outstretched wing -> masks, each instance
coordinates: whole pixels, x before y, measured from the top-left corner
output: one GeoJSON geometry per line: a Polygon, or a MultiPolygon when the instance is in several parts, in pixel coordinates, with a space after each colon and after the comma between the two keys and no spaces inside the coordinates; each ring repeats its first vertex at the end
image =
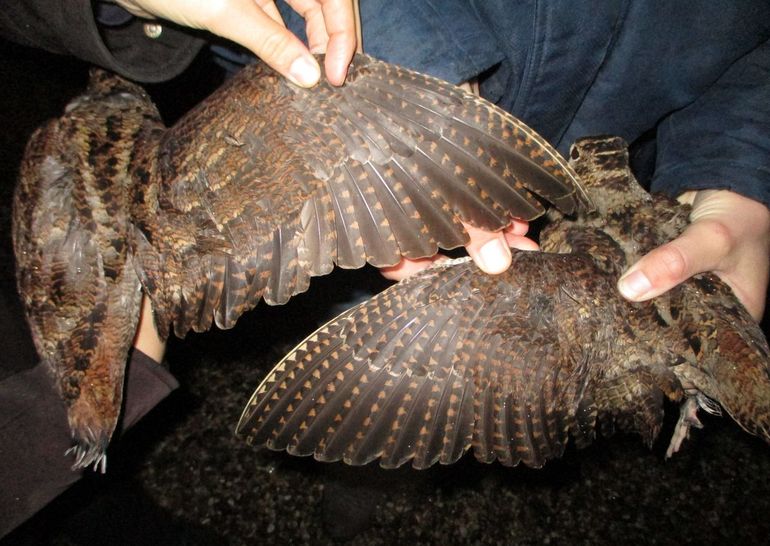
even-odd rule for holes
{"type": "Polygon", "coordinates": [[[585,308],[596,303],[569,288],[569,279],[585,268],[593,275],[589,261],[575,256],[534,253],[514,253],[513,275],[496,277],[482,274],[467,258],[423,271],[335,318],[301,343],[268,374],[248,403],[236,430],[252,443],[300,455],[313,454],[318,460],[364,464],[379,458],[383,467],[394,467],[412,459],[415,468],[456,461],[471,446],[477,459],[487,462],[497,459],[506,465],[525,464],[536,467],[562,454],[570,431],[593,430],[597,413],[591,406],[591,363],[608,344],[594,337],[610,331],[583,319],[600,320],[602,312],[585,308]],[[567,280],[564,291],[553,281],[556,276],[567,280]]]}
{"type": "Polygon", "coordinates": [[[539,199],[550,201],[568,213],[588,203],[571,168],[539,135],[500,109],[449,84],[360,55],[353,60],[346,85],[337,88],[324,82],[309,90],[293,86],[262,64],[245,69],[176,125],[162,138],[156,167],[160,177],[157,225],[143,229],[143,234],[160,253],[161,260],[146,259],[143,268],[157,309],[165,309],[179,336],[191,328],[205,331],[213,321],[225,329],[263,296],[268,303],[281,303],[307,288],[310,276],[328,273],[335,264],[350,269],[368,262],[377,266],[393,265],[403,257],[414,258],[435,254],[438,247],[454,248],[467,242],[460,220],[491,230],[503,228],[513,216],[532,220],[544,211],[539,199]]]}

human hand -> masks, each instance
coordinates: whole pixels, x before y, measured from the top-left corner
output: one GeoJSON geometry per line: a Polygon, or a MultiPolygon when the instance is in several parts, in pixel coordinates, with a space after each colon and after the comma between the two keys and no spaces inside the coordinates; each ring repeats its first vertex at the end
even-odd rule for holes
{"type": "Polygon", "coordinates": [[[632,266],[619,280],[618,287],[623,296],[633,301],[644,301],[663,293],[697,273],[712,271],[728,284],[753,317],[760,321],[765,305],[770,265],[770,210],[762,204],[727,190],[708,190],[684,193],[679,201],[692,203],[691,223],[678,238],[653,250],[632,266]]]}
{"type": "MultiPolygon", "coordinates": [[[[485,231],[463,222],[464,227],[470,239],[465,249],[480,269],[489,274],[498,274],[507,270],[511,263],[511,255],[510,248],[516,248],[522,250],[539,250],[539,245],[525,236],[528,230],[528,222],[518,219],[513,219],[509,226],[502,231],[494,232],[485,231]]],[[[415,260],[403,258],[398,265],[379,269],[381,273],[386,279],[399,281],[429,266],[433,263],[447,258],[441,254],[437,254],[431,257],[415,260]]],[[[479,94],[479,88],[476,79],[459,84],[459,87],[470,93],[479,94]]]]}
{"type": "MultiPolygon", "coordinates": [[[[525,236],[528,230],[528,222],[514,218],[510,225],[502,231],[494,232],[485,231],[465,223],[463,224],[470,237],[470,241],[466,248],[468,253],[480,268],[488,274],[499,274],[506,270],[511,264],[511,247],[523,250],[537,250],[539,245],[525,236]]],[[[394,266],[380,269],[381,274],[391,280],[399,281],[427,267],[434,262],[445,259],[444,255],[438,254],[434,256],[417,260],[404,259],[398,264],[394,266]]]]}
{"type": "Polygon", "coordinates": [[[293,82],[303,87],[310,87],[316,84],[320,77],[320,69],[312,53],[326,52],[325,67],[327,78],[333,85],[340,85],[344,82],[348,66],[356,49],[356,31],[352,0],[287,0],[288,4],[306,20],[309,49],[293,34],[286,28],[273,0],[115,0],[119,5],[136,16],[149,18],[160,17],[188,27],[206,30],[244,46],[273,68],[293,82]]]}

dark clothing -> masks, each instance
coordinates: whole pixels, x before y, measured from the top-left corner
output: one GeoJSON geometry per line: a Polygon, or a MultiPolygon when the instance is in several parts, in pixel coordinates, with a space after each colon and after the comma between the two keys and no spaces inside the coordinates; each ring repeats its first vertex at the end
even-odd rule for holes
{"type": "Polygon", "coordinates": [[[657,137],[657,159],[651,188],[675,196],[689,189],[721,188],[733,190],[770,206],[770,4],[762,0],[707,0],[686,3],[663,0],[595,2],[566,0],[544,2],[500,0],[427,0],[423,2],[388,0],[361,0],[365,50],[373,55],[457,82],[480,73],[481,93],[533,127],[565,154],[576,137],[616,133],[632,143],[650,131],[657,137]]]}
{"type": "MultiPolygon", "coordinates": [[[[44,365],[39,365],[6,378],[0,382],[0,462],[4,471],[0,496],[0,538],[5,535],[64,491],[81,477],[83,471],[70,470],[75,458],[64,454],[72,445],[65,407],[54,386],[49,373],[44,365]]],[[[120,424],[121,432],[129,428],[178,386],[177,380],[161,366],[140,351],[134,350],[126,370],[125,405],[120,424]]]]}
{"type": "MultiPolygon", "coordinates": [[[[144,82],[155,82],[168,80],[185,70],[204,44],[204,39],[188,29],[181,30],[172,25],[164,24],[162,33],[156,38],[149,38],[144,31],[144,20],[132,17],[122,19],[106,16],[100,24],[93,8],[106,3],[83,0],[52,1],[46,0],[20,0],[5,2],[0,13],[0,35],[14,42],[43,49],[55,53],[71,55],[114,71],[132,79],[144,82]]],[[[107,5],[106,9],[119,8],[107,5]]]]}
{"type": "MultiPolygon", "coordinates": [[[[482,95],[524,120],[566,155],[572,142],[583,135],[617,134],[631,143],[651,136],[656,146],[651,187],[674,197],[690,189],[727,188],[770,206],[770,3],[763,0],[705,0],[690,2],[612,0],[604,2],[553,0],[548,2],[493,0],[360,0],[364,49],[373,56],[457,83],[479,76],[482,95]]],[[[290,10],[281,11],[289,27],[302,36],[302,19],[290,10]]]]}
{"type": "MultiPolygon", "coordinates": [[[[651,132],[657,137],[657,160],[652,188],[675,196],[689,189],[728,188],[770,206],[770,2],[763,0],[705,0],[689,2],[611,0],[606,2],[479,0],[360,0],[365,47],[374,56],[458,83],[479,74],[483,94],[535,128],[564,153],[577,137],[599,133],[621,135],[630,143],[651,132]]],[[[89,1],[27,0],[6,2],[0,16],[0,33],[13,40],[57,52],[72,54],[144,82],[173,77],[183,70],[201,47],[201,39],[165,24],[159,38],[146,37],[140,20],[103,15],[99,24],[89,1]]],[[[290,29],[304,37],[304,22],[282,3],[280,7],[290,29]]]]}

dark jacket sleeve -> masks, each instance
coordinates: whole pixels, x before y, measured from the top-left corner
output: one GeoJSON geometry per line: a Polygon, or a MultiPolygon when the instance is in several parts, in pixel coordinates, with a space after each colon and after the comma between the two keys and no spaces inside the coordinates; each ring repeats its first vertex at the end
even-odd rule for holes
{"type": "Polygon", "coordinates": [[[93,3],[89,0],[10,0],[3,3],[3,8],[0,12],[0,34],[7,39],[25,45],[44,49],[54,53],[70,55],[111,70],[131,79],[143,82],[156,82],[169,79],[181,73],[198,53],[204,41],[192,31],[180,29],[164,23],[160,35],[154,38],[148,36],[143,29],[146,21],[130,16],[121,24],[104,24],[97,21],[94,10],[99,3],[93,3]]]}
{"type": "Polygon", "coordinates": [[[766,41],[731,65],[711,87],[693,103],[667,116],[658,127],[658,154],[655,175],[652,182],[653,190],[677,195],[689,190],[718,188],[731,190],[761,202],[770,208],[770,41],[766,41]]]}
{"type": "MultiPolygon", "coordinates": [[[[73,457],[64,454],[72,444],[64,405],[55,388],[49,372],[42,363],[34,367],[15,374],[0,381],[0,464],[4,470],[2,487],[0,487],[0,539],[25,521],[78,480],[83,474],[82,470],[72,471],[73,457]]],[[[122,432],[130,427],[175,389],[179,384],[164,368],[139,351],[134,349],[127,368],[124,411],[120,426],[122,432]]]]}

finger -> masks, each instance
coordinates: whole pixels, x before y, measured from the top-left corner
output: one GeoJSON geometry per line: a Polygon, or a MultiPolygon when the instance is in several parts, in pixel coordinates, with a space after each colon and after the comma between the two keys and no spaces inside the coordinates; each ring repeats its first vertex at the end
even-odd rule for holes
{"type": "Polygon", "coordinates": [[[317,0],[288,0],[288,4],[306,21],[306,31],[309,50],[313,53],[325,53],[329,38],[324,18],[324,14],[321,3],[317,0]]]}
{"type": "Polygon", "coordinates": [[[325,69],[327,80],[334,85],[342,85],[346,76],[347,70],[356,48],[356,36],[353,6],[351,0],[288,0],[289,5],[306,20],[308,41],[310,50],[315,53],[326,52],[325,63],[325,69]]]}
{"type": "Polygon", "coordinates": [[[528,232],[529,224],[527,221],[515,218],[511,222],[503,231],[507,243],[509,247],[528,251],[539,250],[539,245],[533,240],[525,236],[528,232]]]}
{"type": "Polygon", "coordinates": [[[385,278],[390,280],[399,281],[419,271],[424,269],[437,262],[445,260],[447,258],[440,254],[431,257],[413,260],[404,258],[395,266],[380,268],[380,272],[385,278]]]}
{"type": "Polygon", "coordinates": [[[274,19],[277,14],[273,11],[275,7],[272,2],[261,0],[259,4],[251,0],[243,0],[230,3],[228,8],[214,11],[202,27],[221,36],[236,42],[248,48],[270,66],[294,83],[303,87],[310,87],[319,81],[320,75],[320,68],[312,55],[300,40],[282,25],[282,21],[274,19]]]}
{"type": "Polygon", "coordinates": [[[463,224],[470,237],[470,241],[466,248],[468,253],[481,270],[489,274],[499,274],[506,270],[511,264],[511,252],[506,240],[506,235],[502,232],[488,232],[467,224],[463,224]]]}
{"type": "Polygon", "coordinates": [[[513,235],[517,235],[522,236],[527,234],[529,228],[529,224],[527,221],[516,218],[513,218],[509,226],[504,229],[504,233],[509,233],[513,235]]]}
{"type": "Polygon", "coordinates": [[[348,67],[356,50],[357,42],[355,16],[351,0],[321,0],[322,8],[328,36],[328,43],[326,47],[325,69],[327,78],[332,85],[343,85],[347,73],[348,67]]]}
{"type": "MultiPolygon", "coordinates": [[[[506,228],[500,232],[488,232],[464,223],[464,227],[469,234],[471,241],[466,248],[468,252],[480,268],[488,273],[493,274],[503,272],[510,266],[511,258],[509,247],[525,250],[539,250],[539,245],[523,235],[528,232],[528,222],[516,219],[506,228]],[[479,264],[480,260],[488,260],[484,265],[479,264]],[[498,244],[502,244],[502,249],[496,248],[498,244]],[[493,247],[491,252],[489,246],[493,247]]],[[[434,256],[417,260],[403,259],[397,265],[380,269],[381,274],[387,279],[399,281],[427,267],[436,262],[447,259],[445,255],[438,254],[434,256]]]]}
{"type": "Polygon", "coordinates": [[[626,272],[618,281],[618,288],[622,295],[632,301],[643,301],[662,294],[695,274],[707,271],[717,271],[731,248],[730,235],[720,222],[710,221],[704,221],[690,224],[680,237],[655,249],[643,257],[626,272]]]}
{"type": "Polygon", "coordinates": [[[285,27],[285,23],[276,5],[275,4],[274,0],[256,0],[257,5],[272,19],[276,22],[285,27]]]}
{"type": "Polygon", "coordinates": [[[534,251],[539,250],[539,245],[533,240],[527,237],[516,235],[510,234],[504,231],[505,239],[507,244],[510,248],[514,248],[519,250],[530,251],[534,251]]]}

